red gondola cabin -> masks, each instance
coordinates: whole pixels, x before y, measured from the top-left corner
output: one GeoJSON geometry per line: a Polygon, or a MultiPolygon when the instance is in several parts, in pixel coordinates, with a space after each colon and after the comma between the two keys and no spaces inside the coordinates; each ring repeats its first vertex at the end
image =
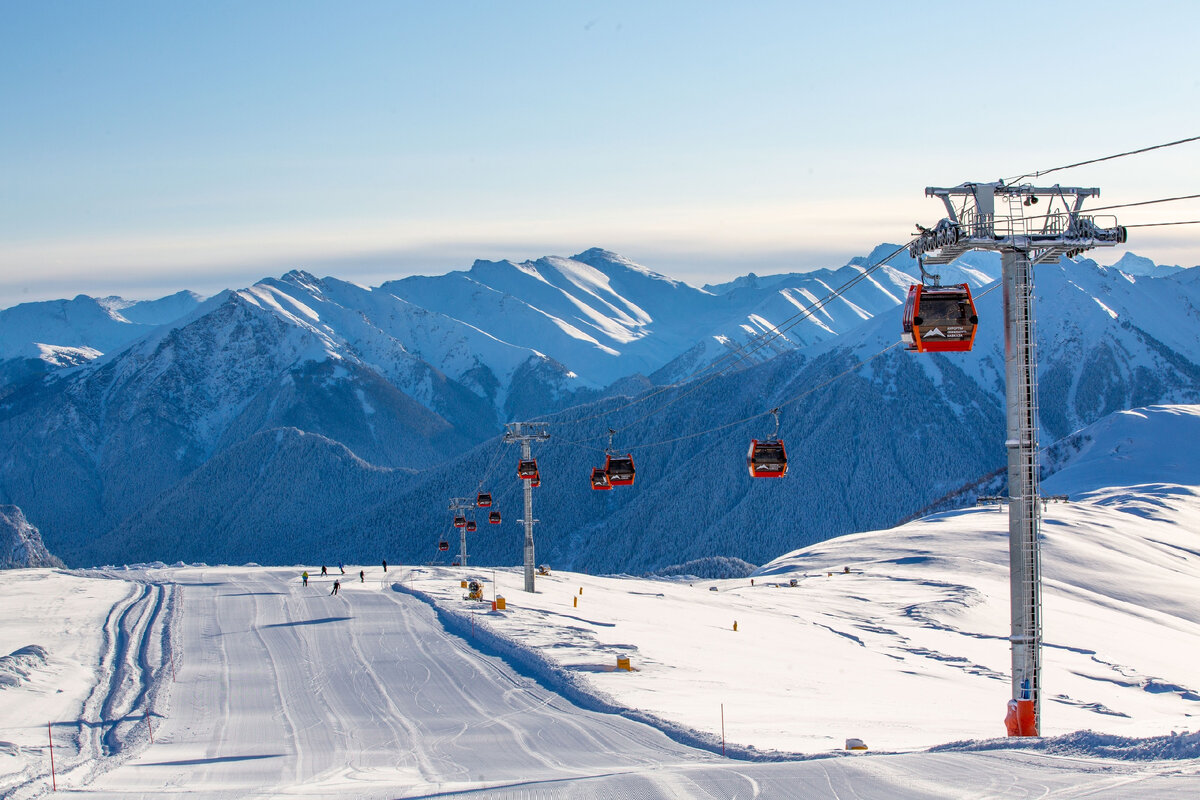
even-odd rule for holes
{"type": "Polygon", "coordinates": [[[474,520],[470,520],[466,523],[465,530],[469,532],[477,531],[477,525],[474,520]]]}
{"type": "Polygon", "coordinates": [[[606,457],[605,472],[611,485],[616,486],[633,485],[635,478],[634,462],[630,453],[623,457],[610,455],[606,457]]]}
{"type": "Polygon", "coordinates": [[[529,460],[520,460],[518,466],[517,474],[519,479],[532,481],[540,478],[536,458],[529,460]]]}
{"type": "Polygon", "coordinates": [[[456,516],[454,519],[454,526],[457,528],[463,528],[467,526],[467,521],[465,517],[461,516],[456,516]]]}
{"type": "Polygon", "coordinates": [[[480,493],[477,497],[477,507],[483,508],[484,507],[490,507],[492,504],[492,498],[490,493],[480,493]]]}
{"type": "Polygon", "coordinates": [[[491,511],[488,516],[488,520],[489,524],[501,524],[501,513],[498,511],[491,511]]]}
{"type": "Polygon", "coordinates": [[[751,478],[774,478],[785,477],[787,470],[787,457],[783,441],[778,439],[762,441],[755,439],[751,441],[747,456],[747,465],[751,478]]]}
{"type": "Polygon", "coordinates": [[[907,344],[907,349],[919,352],[966,352],[972,349],[978,322],[978,318],[968,285],[964,283],[946,287],[935,287],[918,284],[911,286],[904,309],[902,324],[902,340],[907,344]]]}
{"type": "Polygon", "coordinates": [[[604,468],[597,467],[592,470],[591,477],[591,485],[593,490],[612,490],[612,485],[604,468]]]}
{"type": "Polygon", "coordinates": [[[449,543],[446,541],[440,541],[438,545],[439,551],[445,552],[449,550],[449,543]]]}

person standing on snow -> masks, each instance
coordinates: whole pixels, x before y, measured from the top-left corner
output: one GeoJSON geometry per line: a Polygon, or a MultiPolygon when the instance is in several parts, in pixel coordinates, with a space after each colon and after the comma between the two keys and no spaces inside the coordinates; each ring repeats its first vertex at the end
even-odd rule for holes
{"type": "Polygon", "coordinates": [[[365,582],[365,571],[360,569],[360,582],[365,582]]]}
{"type": "Polygon", "coordinates": [[[321,575],[326,577],[327,573],[327,567],[324,565],[322,565],[321,570],[321,575]]]}
{"type": "Polygon", "coordinates": [[[340,589],[340,581],[336,579],[335,580],[332,587],[331,596],[338,594],[340,589]]]}
{"type": "Polygon", "coordinates": [[[344,575],[345,573],[344,564],[340,562],[339,563],[339,568],[340,572],[344,575]]]}
{"type": "Polygon", "coordinates": [[[382,564],[383,572],[387,574],[387,563],[386,559],[382,559],[382,564]]]}
{"type": "Polygon", "coordinates": [[[309,576],[306,569],[302,574],[303,586],[307,587],[308,581],[309,576]]]}

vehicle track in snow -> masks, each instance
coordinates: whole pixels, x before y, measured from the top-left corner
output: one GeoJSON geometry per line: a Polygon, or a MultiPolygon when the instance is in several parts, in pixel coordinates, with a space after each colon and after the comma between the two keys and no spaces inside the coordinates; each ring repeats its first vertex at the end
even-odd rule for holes
{"type": "MultiPolygon", "coordinates": [[[[161,712],[168,700],[166,682],[162,680],[173,652],[171,619],[177,608],[178,595],[171,587],[153,583],[131,582],[128,594],[111,607],[104,622],[95,683],[80,707],[77,722],[59,722],[55,730],[56,783],[63,789],[84,785],[100,774],[116,767],[145,747],[149,739],[147,718],[161,712]]],[[[50,777],[47,772],[29,776],[21,784],[10,787],[3,797],[14,800],[37,796],[44,792],[50,777]]]]}

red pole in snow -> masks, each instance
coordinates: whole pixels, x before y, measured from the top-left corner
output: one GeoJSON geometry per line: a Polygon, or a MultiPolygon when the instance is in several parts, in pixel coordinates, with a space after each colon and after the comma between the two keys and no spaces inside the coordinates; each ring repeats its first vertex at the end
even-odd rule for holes
{"type": "Polygon", "coordinates": [[[144,714],[145,720],[146,720],[151,742],[153,745],[154,739],[152,726],[148,711],[148,709],[144,714]]]}
{"type": "Polygon", "coordinates": [[[725,729],[724,725],[723,702],[721,705],[721,719],[722,741],[722,755],[725,756],[725,729]]]}
{"type": "Polygon", "coordinates": [[[56,781],[54,761],[53,750],[52,723],[47,723],[49,743],[50,758],[52,777],[52,791],[56,791],[56,781]]]}

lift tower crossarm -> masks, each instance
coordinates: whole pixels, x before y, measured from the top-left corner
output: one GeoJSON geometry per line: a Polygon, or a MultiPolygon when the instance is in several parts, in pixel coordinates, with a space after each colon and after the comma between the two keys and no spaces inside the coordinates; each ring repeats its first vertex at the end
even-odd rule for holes
{"type": "Polygon", "coordinates": [[[931,229],[920,226],[921,233],[909,247],[911,257],[924,257],[926,265],[948,264],[969,250],[978,249],[995,251],[1020,250],[1028,252],[1033,264],[1057,263],[1061,256],[1072,256],[1092,247],[1123,243],[1126,239],[1126,230],[1117,225],[1114,217],[1081,214],[1082,205],[1087,198],[1100,196],[1097,187],[1034,186],[1029,184],[1007,185],[1000,181],[991,183],[965,183],[955,187],[926,187],[925,196],[941,198],[948,215],[931,229]],[[1027,217],[1022,210],[1037,204],[1046,199],[1046,212],[1027,217]],[[1057,200],[1062,210],[1051,210],[1057,200]],[[997,205],[1002,203],[1007,207],[998,213],[997,205]]]}
{"type": "Polygon", "coordinates": [[[1126,230],[1110,217],[1111,225],[1097,224],[1098,217],[1081,214],[1083,200],[1100,195],[1097,187],[1008,185],[1001,181],[960,184],[954,188],[926,187],[925,195],[942,199],[948,216],[931,229],[921,226],[918,238],[909,246],[910,254],[930,265],[950,263],[969,250],[986,250],[1001,253],[1005,317],[1004,324],[1009,505],[1012,684],[1010,735],[1036,736],[1041,726],[1041,666],[1042,624],[1040,554],[1040,521],[1038,443],[1039,422],[1037,392],[1033,267],[1040,263],[1057,263],[1061,256],[1071,257],[1096,246],[1112,246],[1126,242],[1126,230]],[[1046,209],[1027,217],[1025,211],[1044,200],[1046,209]],[[1051,209],[1061,203],[1062,211],[1051,209]]]}

